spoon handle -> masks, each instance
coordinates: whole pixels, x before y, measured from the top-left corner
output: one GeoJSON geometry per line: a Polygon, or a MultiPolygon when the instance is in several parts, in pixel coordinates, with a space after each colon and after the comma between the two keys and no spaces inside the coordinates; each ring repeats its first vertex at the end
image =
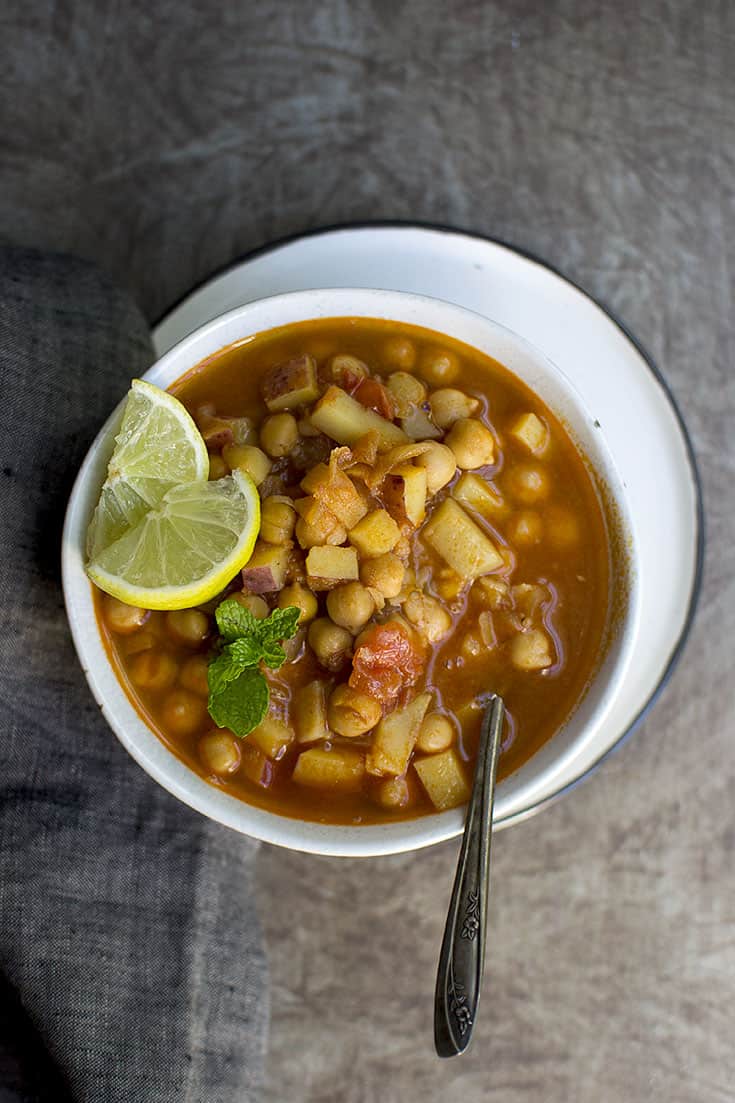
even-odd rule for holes
{"type": "Polygon", "coordinates": [[[440,955],[435,996],[434,1031],[436,1052],[441,1058],[461,1054],[469,1045],[477,1015],[485,954],[490,852],[495,781],[504,713],[503,699],[495,696],[490,703],[483,718],[473,785],[440,955]]]}

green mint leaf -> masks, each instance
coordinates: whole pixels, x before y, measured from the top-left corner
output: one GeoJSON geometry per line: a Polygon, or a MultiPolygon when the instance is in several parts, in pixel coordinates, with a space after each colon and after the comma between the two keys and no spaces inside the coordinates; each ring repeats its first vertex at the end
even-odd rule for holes
{"type": "Polygon", "coordinates": [[[282,666],[286,659],[286,655],[284,650],[278,643],[269,643],[264,646],[262,653],[263,662],[271,669],[276,670],[282,666]]]}
{"type": "Polygon", "coordinates": [[[269,702],[269,689],[265,678],[257,667],[247,667],[234,680],[222,683],[215,694],[210,691],[209,712],[217,727],[227,728],[239,737],[243,737],[259,725],[267,714],[269,702]]]}
{"type": "Polygon", "coordinates": [[[207,673],[210,699],[224,689],[227,684],[235,680],[243,671],[245,667],[238,658],[230,653],[229,648],[225,648],[223,652],[209,664],[207,673]]]}
{"type": "Polygon", "coordinates": [[[296,634],[300,613],[299,607],[290,606],[283,609],[279,608],[272,611],[269,617],[256,622],[258,637],[265,648],[269,644],[292,638],[296,634]]]}
{"type": "Polygon", "coordinates": [[[261,622],[246,608],[234,599],[226,599],[217,608],[215,614],[219,632],[228,644],[242,637],[251,637],[259,638],[258,626],[261,622]]]}
{"type": "Polygon", "coordinates": [[[251,666],[255,666],[264,656],[264,652],[260,643],[257,639],[250,637],[243,637],[235,640],[226,646],[225,651],[229,652],[232,657],[233,661],[238,662],[242,669],[251,666]]]}
{"type": "Polygon", "coordinates": [[[267,618],[258,619],[250,611],[235,600],[230,598],[219,604],[215,614],[219,631],[227,644],[245,637],[252,638],[260,642],[264,648],[268,645],[292,638],[297,632],[300,610],[294,606],[273,610],[267,618]]]}
{"type": "Polygon", "coordinates": [[[248,638],[234,640],[231,644],[226,645],[221,654],[208,665],[208,682],[210,694],[217,694],[227,684],[233,681],[247,668],[256,666],[263,656],[263,652],[258,642],[248,638]]]}

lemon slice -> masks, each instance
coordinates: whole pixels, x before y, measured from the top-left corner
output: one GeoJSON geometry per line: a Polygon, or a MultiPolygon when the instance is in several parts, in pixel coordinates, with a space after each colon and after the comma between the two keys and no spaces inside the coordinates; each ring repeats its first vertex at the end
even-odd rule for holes
{"type": "Polygon", "coordinates": [[[205,481],[208,477],[209,464],[206,446],[193,420],[183,405],[170,394],[144,381],[134,380],[129,393],[104,485],[88,531],[87,550],[89,558],[94,558],[139,522],[148,511],[157,506],[167,491],[179,484],[205,481]]]}
{"type": "Polygon", "coordinates": [[[148,511],[140,521],[90,561],[87,570],[89,576],[98,587],[127,604],[153,609],[174,610],[202,604],[218,594],[250,558],[260,526],[260,502],[256,486],[246,474],[236,469],[232,475],[210,482],[193,482],[169,489],[155,508],[148,511]]]}

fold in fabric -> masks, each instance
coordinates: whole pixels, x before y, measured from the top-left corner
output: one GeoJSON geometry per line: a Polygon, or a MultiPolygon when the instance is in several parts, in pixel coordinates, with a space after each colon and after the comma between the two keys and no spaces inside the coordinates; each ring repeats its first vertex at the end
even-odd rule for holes
{"type": "Polygon", "coordinates": [[[153,356],[147,324],[132,302],[93,267],[71,258],[10,249],[0,251],[0,595],[3,627],[0,648],[0,1004],[0,1100],[89,1103],[245,1103],[256,1098],[261,1081],[268,1012],[266,967],[253,899],[255,844],[198,816],[159,787],[126,755],[98,711],[74,652],[64,612],[59,567],[61,524],[74,475],[98,427],[153,356]]]}

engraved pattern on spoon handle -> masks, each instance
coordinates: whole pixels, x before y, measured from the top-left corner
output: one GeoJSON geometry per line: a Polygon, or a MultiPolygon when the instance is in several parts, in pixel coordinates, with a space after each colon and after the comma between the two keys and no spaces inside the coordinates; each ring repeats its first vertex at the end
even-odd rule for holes
{"type": "Polygon", "coordinates": [[[485,953],[489,867],[495,782],[504,712],[503,701],[494,696],[484,715],[472,790],[440,955],[435,996],[434,1030],[436,1051],[442,1057],[458,1055],[469,1045],[477,1015],[485,953]]]}

